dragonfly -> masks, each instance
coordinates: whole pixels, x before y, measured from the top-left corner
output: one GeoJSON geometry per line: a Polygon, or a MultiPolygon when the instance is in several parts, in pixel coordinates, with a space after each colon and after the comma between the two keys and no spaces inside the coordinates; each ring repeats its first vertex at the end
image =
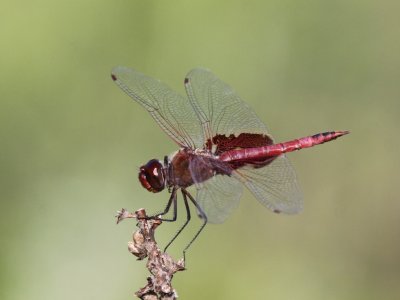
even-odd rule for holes
{"type": "Polygon", "coordinates": [[[279,143],[275,143],[266,126],[232,88],[207,69],[195,68],[188,73],[184,80],[186,97],[181,96],[159,80],[154,79],[130,68],[120,66],[113,68],[111,76],[114,82],[128,95],[145,109],[162,129],[180,148],[162,160],[152,159],[140,167],[138,177],[142,186],[150,192],[157,193],[166,189],[170,194],[166,207],[162,212],[154,216],[164,221],[177,221],[177,196],[181,193],[186,212],[186,220],[165,248],[164,252],[190,222],[191,216],[190,204],[194,206],[202,222],[201,227],[183,251],[183,256],[208,223],[222,223],[238,205],[244,188],[248,189],[262,205],[276,213],[295,214],[303,210],[303,199],[294,170],[287,157],[287,153],[325,143],[349,133],[348,131],[329,131],[279,143]],[[192,196],[188,188],[194,186],[196,195],[192,196]],[[173,212],[172,217],[165,218],[172,206],[173,212]]]}

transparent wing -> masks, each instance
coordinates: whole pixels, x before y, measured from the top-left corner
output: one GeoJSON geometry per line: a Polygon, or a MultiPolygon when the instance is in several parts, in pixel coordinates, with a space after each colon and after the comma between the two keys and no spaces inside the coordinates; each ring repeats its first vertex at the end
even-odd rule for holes
{"type": "MultiPolygon", "coordinates": [[[[208,222],[213,223],[223,223],[225,220],[238,205],[243,191],[243,186],[236,178],[225,175],[216,175],[205,181],[199,181],[199,170],[213,170],[213,168],[208,160],[201,157],[197,157],[190,162],[189,168],[195,181],[195,186],[197,190],[196,200],[207,216],[208,222]]],[[[224,171],[221,169],[230,167],[221,163],[221,167],[220,171],[224,171]]]]}
{"type": "Polygon", "coordinates": [[[198,145],[203,145],[203,136],[200,123],[189,101],[178,94],[164,84],[157,80],[140,73],[134,70],[124,67],[117,67],[112,70],[112,77],[118,86],[134,100],[144,107],[167,134],[178,144],[183,147],[188,147],[194,149],[198,145]]]}
{"type": "Polygon", "coordinates": [[[257,116],[253,110],[244,102],[241,99],[231,87],[218,78],[207,69],[198,68],[189,72],[185,80],[185,87],[189,100],[195,111],[201,123],[205,142],[210,141],[218,134],[220,134],[228,136],[232,134],[237,135],[241,133],[258,133],[267,134],[267,127],[257,116]]]}
{"type": "Polygon", "coordinates": [[[234,209],[238,207],[243,190],[242,185],[235,178],[224,175],[218,175],[200,184],[197,190],[196,199],[198,203],[202,208],[206,214],[208,222],[216,224],[224,222],[234,209]]]}
{"type": "Polygon", "coordinates": [[[274,212],[292,214],[299,213],[303,208],[303,203],[302,194],[299,187],[294,169],[285,155],[281,155],[265,167],[255,168],[249,165],[234,171],[234,176],[240,180],[254,195],[262,204],[274,212]]]}

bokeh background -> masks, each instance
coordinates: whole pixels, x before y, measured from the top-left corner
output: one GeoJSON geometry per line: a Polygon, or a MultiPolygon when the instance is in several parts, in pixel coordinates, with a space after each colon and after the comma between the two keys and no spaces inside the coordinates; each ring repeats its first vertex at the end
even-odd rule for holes
{"type": "MultiPolygon", "coordinates": [[[[165,192],[155,195],[144,190],[137,181],[137,168],[151,158],[161,158],[177,149],[151,118],[114,85],[110,78],[110,70],[117,65],[130,66],[161,80],[183,94],[183,79],[187,71],[196,66],[208,67],[236,89],[266,123],[277,140],[282,141],[327,130],[351,130],[350,135],[329,144],[290,154],[290,158],[297,171],[305,199],[305,212],[295,216],[274,215],[265,209],[246,191],[239,208],[225,224],[209,226],[188,253],[188,270],[175,276],[174,285],[182,299],[400,299],[400,212],[399,189],[400,37],[399,1],[378,1],[293,1],[201,1],[167,0],[62,1],[35,0],[4,2],[0,12],[0,83],[1,193],[0,299],[132,299],[134,291],[145,284],[145,262],[137,262],[125,249],[136,222],[127,220],[116,227],[113,215],[122,207],[132,210],[144,207],[151,212],[163,208],[169,195],[165,192]]],[[[200,224],[195,221],[170,250],[176,257],[200,224]]],[[[166,243],[177,227],[168,223],[157,232],[160,243],[166,243]]]]}

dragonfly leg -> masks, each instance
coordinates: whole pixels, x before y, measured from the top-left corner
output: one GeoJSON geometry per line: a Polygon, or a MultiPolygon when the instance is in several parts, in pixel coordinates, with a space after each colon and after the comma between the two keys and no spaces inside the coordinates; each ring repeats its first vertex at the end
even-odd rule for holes
{"type": "Polygon", "coordinates": [[[183,198],[186,210],[187,216],[187,218],[185,222],[176,233],[175,235],[165,247],[164,250],[165,253],[167,249],[179,235],[187,225],[189,222],[191,218],[190,208],[189,205],[186,194],[182,191],[183,198]]]}
{"type": "Polygon", "coordinates": [[[172,222],[176,221],[177,217],[177,190],[178,189],[174,188],[171,193],[170,199],[169,199],[166,207],[163,212],[159,213],[153,215],[148,217],[147,219],[156,219],[156,218],[162,221],[171,222],[172,222]],[[164,218],[160,218],[160,216],[163,216],[168,213],[170,209],[172,204],[173,204],[173,215],[172,219],[164,218]]]}
{"type": "Polygon", "coordinates": [[[202,231],[206,225],[208,220],[206,215],[202,208],[200,206],[192,196],[191,194],[184,189],[182,187],[182,194],[187,196],[195,206],[196,207],[201,219],[204,221],[198,231],[193,238],[185,248],[184,247],[183,253],[183,257],[184,261],[186,261],[185,256],[186,252],[199,235],[202,231]]]}

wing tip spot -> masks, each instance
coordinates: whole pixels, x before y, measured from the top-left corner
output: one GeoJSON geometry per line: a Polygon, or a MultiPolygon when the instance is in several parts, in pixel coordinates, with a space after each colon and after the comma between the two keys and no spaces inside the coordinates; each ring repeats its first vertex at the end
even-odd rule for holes
{"type": "Polygon", "coordinates": [[[184,80],[184,84],[188,84],[189,82],[189,78],[185,78],[184,80]]]}
{"type": "Polygon", "coordinates": [[[113,81],[116,81],[117,79],[116,75],[112,74],[111,73],[111,77],[113,81]]]}

